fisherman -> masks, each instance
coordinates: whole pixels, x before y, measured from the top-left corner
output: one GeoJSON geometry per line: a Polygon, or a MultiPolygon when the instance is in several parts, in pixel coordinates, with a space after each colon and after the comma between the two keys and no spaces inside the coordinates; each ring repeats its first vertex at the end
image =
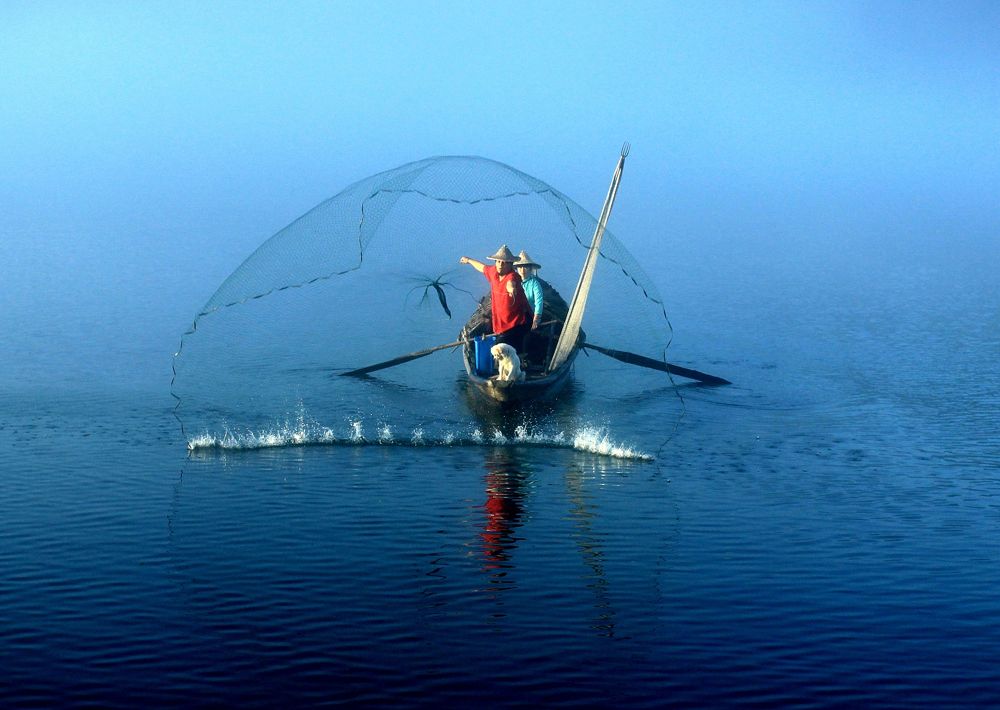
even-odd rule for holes
{"type": "Polygon", "coordinates": [[[516,259],[505,243],[489,259],[496,262],[495,267],[466,256],[460,258],[460,264],[469,264],[484,275],[491,285],[492,326],[498,342],[508,344],[518,350],[523,348],[525,334],[529,331],[532,312],[522,287],[520,276],[514,271],[513,264],[516,259]]]}
{"type": "Polygon", "coordinates": [[[542,283],[537,275],[537,271],[541,266],[530,258],[526,252],[522,250],[519,254],[518,259],[513,265],[522,280],[522,286],[532,312],[532,319],[530,330],[525,333],[521,351],[524,356],[522,364],[525,368],[530,365],[541,366],[545,358],[545,353],[548,343],[548,339],[537,332],[543,317],[544,300],[542,283]]]}
{"type": "Polygon", "coordinates": [[[537,270],[541,268],[539,264],[530,259],[526,251],[522,250],[518,256],[518,260],[514,263],[514,267],[521,279],[524,292],[533,314],[531,326],[531,330],[537,330],[541,322],[544,302],[543,291],[541,282],[537,276],[537,270]]]}

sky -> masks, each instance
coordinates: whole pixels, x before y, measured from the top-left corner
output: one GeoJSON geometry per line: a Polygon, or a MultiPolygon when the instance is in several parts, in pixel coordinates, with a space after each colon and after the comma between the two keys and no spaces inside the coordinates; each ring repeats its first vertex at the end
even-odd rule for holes
{"type": "Polygon", "coordinates": [[[268,236],[359,178],[432,155],[467,154],[490,157],[545,180],[597,214],[623,140],[633,144],[611,225],[617,236],[655,272],[686,264],[735,269],[750,255],[778,254],[787,268],[819,258],[845,263],[912,258],[996,258],[1000,211],[1000,5],[992,2],[635,2],[616,4],[589,2],[8,2],[0,4],[0,151],[0,326],[9,331],[37,328],[37,314],[75,314],[86,322],[102,318],[127,329],[178,334],[226,276],[268,236]]]}

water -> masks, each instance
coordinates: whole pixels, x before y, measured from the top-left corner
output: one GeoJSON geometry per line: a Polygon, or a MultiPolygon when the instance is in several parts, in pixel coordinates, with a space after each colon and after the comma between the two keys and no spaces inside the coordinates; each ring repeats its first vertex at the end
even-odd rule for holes
{"type": "Polygon", "coordinates": [[[733,387],[664,389],[622,402],[613,396],[620,365],[584,357],[567,401],[550,411],[510,422],[478,414],[463,401],[457,368],[419,423],[300,410],[256,429],[191,434],[191,452],[174,419],[166,383],[179,329],[51,309],[48,320],[28,316],[30,305],[9,311],[0,407],[0,660],[1,705],[300,704],[322,703],[661,706],[785,705],[974,706],[1000,703],[1000,440],[995,432],[1000,390],[1000,289],[989,265],[950,258],[766,268],[736,257],[732,263],[673,271],[667,292],[677,336],[671,360],[729,378],[733,387]]]}

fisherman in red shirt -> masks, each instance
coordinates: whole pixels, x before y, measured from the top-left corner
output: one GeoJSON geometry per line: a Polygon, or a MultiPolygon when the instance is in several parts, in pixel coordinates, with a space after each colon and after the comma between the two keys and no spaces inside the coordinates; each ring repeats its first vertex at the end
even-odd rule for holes
{"type": "Polygon", "coordinates": [[[476,270],[484,274],[491,286],[492,326],[498,342],[506,343],[518,350],[522,349],[525,335],[531,327],[531,308],[524,293],[520,276],[512,269],[517,257],[503,244],[495,254],[487,258],[496,261],[496,266],[490,266],[466,256],[461,257],[460,263],[472,265],[476,270]]]}

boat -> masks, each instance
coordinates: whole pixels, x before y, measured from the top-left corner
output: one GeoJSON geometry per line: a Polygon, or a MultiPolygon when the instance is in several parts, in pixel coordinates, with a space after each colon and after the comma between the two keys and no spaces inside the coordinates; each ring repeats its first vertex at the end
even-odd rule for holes
{"type": "Polygon", "coordinates": [[[462,343],[463,360],[470,387],[476,395],[490,401],[502,403],[519,403],[553,398],[561,391],[569,379],[575,359],[586,340],[585,331],[579,330],[575,344],[565,359],[550,371],[549,366],[569,308],[557,291],[547,282],[539,278],[543,291],[544,304],[541,327],[529,335],[529,346],[522,360],[523,380],[515,382],[499,381],[495,375],[495,367],[489,349],[496,341],[492,333],[491,306],[490,295],[485,296],[461,331],[459,339],[462,343]]]}

